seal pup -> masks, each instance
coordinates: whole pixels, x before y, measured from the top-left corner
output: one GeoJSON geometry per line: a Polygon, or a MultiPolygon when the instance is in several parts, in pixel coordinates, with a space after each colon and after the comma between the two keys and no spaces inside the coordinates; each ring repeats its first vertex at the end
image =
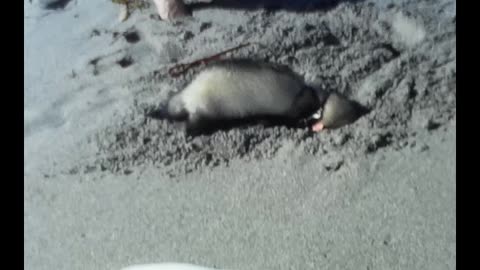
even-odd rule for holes
{"type": "Polygon", "coordinates": [[[324,128],[334,128],[344,124],[357,116],[353,103],[339,94],[318,91],[307,85],[301,77],[286,66],[245,59],[233,59],[220,61],[207,67],[196,76],[187,87],[169,99],[166,109],[166,118],[173,120],[186,122],[186,132],[191,135],[205,134],[220,129],[230,128],[242,124],[259,121],[267,125],[285,125],[291,127],[305,127],[311,120],[317,123],[312,127],[312,131],[318,131],[324,128]]]}

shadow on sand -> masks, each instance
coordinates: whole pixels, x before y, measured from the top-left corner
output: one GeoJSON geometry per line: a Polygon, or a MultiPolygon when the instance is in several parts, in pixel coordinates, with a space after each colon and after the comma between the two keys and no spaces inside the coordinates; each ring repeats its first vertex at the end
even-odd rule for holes
{"type": "Polygon", "coordinates": [[[274,11],[283,10],[295,12],[312,12],[320,10],[328,10],[334,8],[341,3],[345,2],[352,3],[361,2],[365,0],[213,0],[208,3],[193,3],[187,6],[193,12],[198,10],[215,8],[224,9],[254,10],[263,8],[270,11],[274,11]]]}

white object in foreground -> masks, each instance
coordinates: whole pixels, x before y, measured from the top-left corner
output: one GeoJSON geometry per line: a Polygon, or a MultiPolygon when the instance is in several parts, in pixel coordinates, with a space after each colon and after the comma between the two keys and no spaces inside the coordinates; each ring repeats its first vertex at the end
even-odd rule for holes
{"type": "Polygon", "coordinates": [[[160,264],[153,264],[135,265],[124,268],[121,270],[219,270],[221,269],[208,268],[200,266],[190,264],[174,263],[162,263],[160,264]]]}

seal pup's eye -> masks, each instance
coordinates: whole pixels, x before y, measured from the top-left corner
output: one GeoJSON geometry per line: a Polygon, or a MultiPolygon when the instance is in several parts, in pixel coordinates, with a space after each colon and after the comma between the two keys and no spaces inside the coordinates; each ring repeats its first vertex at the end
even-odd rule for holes
{"type": "Polygon", "coordinates": [[[310,116],[310,119],[317,120],[321,119],[322,117],[322,115],[323,111],[321,107],[319,110],[314,113],[314,114],[310,116]]]}

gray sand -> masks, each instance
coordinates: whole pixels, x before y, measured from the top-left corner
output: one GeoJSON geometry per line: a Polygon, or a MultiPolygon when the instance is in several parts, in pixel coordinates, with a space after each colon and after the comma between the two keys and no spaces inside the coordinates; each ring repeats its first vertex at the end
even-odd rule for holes
{"type": "Polygon", "coordinates": [[[456,241],[456,164],[456,57],[455,2],[450,0],[333,2],[329,7],[299,13],[287,8],[279,10],[206,8],[195,10],[192,17],[173,24],[157,20],[154,7],[135,11],[126,22],[118,22],[119,6],[107,1],[71,1],[53,9],[45,6],[46,1],[25,1],[25,78],[24,125],[25,158],[24,223],[25,269],[116,269],[133,264],[173,261],[233,269],[456,269],[456,241]],[[195,68],[179,79],[170,77],[166,70],[178,63],[186,63],[236,46],[245,42],[259,43],[235,52],[233,56],[261,59],[289,65],[312,85],[325,89],[338,91],[370,108],[371,112],[349,126],[312,135],[305,130],[274,127],[251,126],[190,139],[173,124],[145,116],[164,105],[169,95],[183,88],[199,70],[195,68]]]}

